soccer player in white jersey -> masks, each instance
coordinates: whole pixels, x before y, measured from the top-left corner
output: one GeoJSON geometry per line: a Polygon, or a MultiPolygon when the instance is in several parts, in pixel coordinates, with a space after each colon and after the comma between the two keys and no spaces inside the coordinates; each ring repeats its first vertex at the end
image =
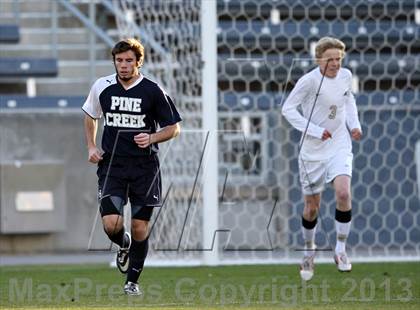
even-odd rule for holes
{"type": "Polygon", "coordinates": [[[145,77],[139,71],[144,59],[144,46],[136,39],[127,39],[117,43],[112,50],[113,60],[116,73],[98,79],[94,84],[82,108],[86,114],[84,122],[88,149],[88,160],[92,163],[98,164],[98,196],[104,229],[110,240],[120,247],[117,257],[117,265],[120,271],[127,274],[124,290],[127,295],[141,295],[138,282],[148,251],[149,222],[154,208],[161,206],[162,201],[160,172],[158,156],[158,143],[174,138],[180,131],[179,123],[181,119],[172,100],[159,85],[145,77]],[[131,235],[125,231],[122,218],[124,206],[129,198],[131,205],[131,235]],[[104,129],[102,137],[102,150],[96,145],[97,119],[104,117],[104,129]]]}
{"type": "Polygon", "coordinates": [[[314,259],[316,251],[315,238],[316,227],[322,192],[326,183],[332,183],[335,190],[336,203],[335,222],[337,237],[334,257],[338,270],[345,272],[351,271],[352,266],[346,252],[346,240],[349,234],[351,223],[351,193],[350,189],[352,170],[352,139],[359,140],[362,135],[361,126],[358,118],[357,109],[351,88],[352,82],[352,75],[349,70],[341,67],[342,60],[345,54],[345,44],[336,38],[328,37],[323,37],[316,44],[315,52],[317,67],[299,79],[283,106],[282,113],[292,126],[302,132],[307,128],[306,134],[302,136],[299,158],[299,171],[301,184],[304,197],[304,208],[302,218],[302,229],[305,246],[303,261],[300,267],[300,274],[303,280],[310,280],[314,273],[314,259]],[[309,116],[314,105],[313,115],[309,116]]]}

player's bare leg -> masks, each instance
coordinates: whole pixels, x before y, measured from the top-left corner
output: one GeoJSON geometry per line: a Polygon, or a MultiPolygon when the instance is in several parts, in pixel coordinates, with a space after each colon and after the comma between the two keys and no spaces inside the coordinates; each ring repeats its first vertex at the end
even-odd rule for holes
{"type": "Polygon", "coordinates": [[[335,178],[333,183],[334,185],[337,204],[336,212],[335,217],[335,222],[337,237],[334,259],[337,265],[338,270],[343,272],[347,272],[351,271],[352,266],[346,252],[346,241],[349,234],[351,223],[351,193],[350,189],[351,179],[348,175],[340,175],[335,178]]]}
{"type": "Polygon", "coordinates": [[[106,233],[110,239],[112,241],[116,244],[120,246],[122,246],[123,238],[124,233],[123,218],[121,215],[115,214],[109,214],[111,215],[106,215],[102,217],[103,227],[106,233]]]}
{"type": "Polygon", "coordinates": [[[316,194],[314,195],[305,195],[305,204],[303,212],[302,221],[302,231],[305,244],[304,256],[300,268],[300,274],[302,279],[306,281],[310,280],[313,276],[314,272],[314,260],[316,251],[315,238],[317,220],[317,216],[319,211],[320,206],[321,194],[316,194]]]}

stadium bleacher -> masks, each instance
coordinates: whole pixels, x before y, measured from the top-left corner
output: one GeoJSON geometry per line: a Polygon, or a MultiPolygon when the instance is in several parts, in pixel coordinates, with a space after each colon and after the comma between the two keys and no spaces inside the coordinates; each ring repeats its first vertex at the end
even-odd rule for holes
{"type": "MultiPolygon", "coordinates": [[[[15,34],[13,40],[0,42],[0,56],[2,65],[0,79],[0,93],[15,94],[20,94],[28,92],[27,82],[29,76],[36,87],[36,95],[44,96],[53,95],[65,96],[72,95],[85,95],[96,77],[105,75],[112,69],[112,65],[109,61],[109,50],[107,45],[74,14],[78,11],[86,23],[89,19],[89,1],[61,1],[76,11],[72,12],[59,1],[13,0],[5,0],[0,2],[0,24],[15,26],[7,28],[7,32],[4,36],[12,37],[12,28],[15,34]]],[[[104,22],[104,29],[110,34],[115,27],[111,21],[107,21],[109,13],[101,12],[96,19],[98,30],[104,22]]],[[[96,1],[94,6],[98,11],[103,9],[96,1]]]]}
{"type": "Polygon", "coordinates": [[[18,43],[20,38],[19,29],[18,25],[12,25],[0,24],[0,43],[18,43]]]}
{"type": "Polygon", "coordinates": [[[86,98],[83,96],[44,96],[28,97],[25,95],[2,95],[0,98],[0,108],[4,112],[9,112],[13,113],[18,111],[20,112],[28,110],[34,110],[39,109],[41,113],[45,109],[67,109],[71,108],[80,111],[80,104],[86,98]]]}
{"type": "MultiPolygon", "coordinates": [[[[28,78],[43,77],[56,77],[58,73],[57,58],[40,58],[34,55],[33,57],[6,57],[0,54],[0,79],[10,80],[13,82],[15,78],[23,80],[28,78]]],[[[19,25],[13,24],[0,24],[0,44],[18,44],[20,41],[20,32],[19,25]]],[[[28,93],[37,91],[32,86],[32,90],[27,90],[28,93]]]]}
{"type": "MultiPolygon", "coordinates": [[[[419,63],[416,56],[420,51],[419,28],[415,22],[415,1],[390,1],[366,3],[357,0],[339,1],[321,1],[317,3],[310,1],[261,1],[263,2],[230,0],[231,1],[218,1],[219,29],[218,40],[219,76],[219,87],[221,91],[228,90],[226,86],[233,75],[240,73],[247,80],[253,81],[248,87],[252,91],[289,91],[294,84],[282,85],[286,80],[291,63],[295,58],[308,59],[311,66],[310,44],[325,35],[333,35],[339,37],[348,45],[348,51],[345,63],[359,79],[362,104],[379,97],[376,93],[366,94],[366,91],[388,91],[391,86],[393,91],[402,90],[397,98],[417,98],[411,94],[420,81],[419,63]],[[228,60],[232,58],[249,58],[264,59],[264,63],[256,67],[249,63],[236,63],[228,60]],[[406,95],[402,89],[409,83],[414,84],[406,95]],[[278,12],[278,20],[273,19],[272,15],[274,11],[278,12]],[[272,65],[274,75],[266,68],[272,65]],[[375,81],[377,76],[381,76],[380,81],[375,81]]],[[[52,57],[36,59],[2,57],[0,64],[0,77],[26,77],[32,75],[42,77],[61,75],[58,60],[52,57]]],[[[20,31],[18,25],[4,25],[0,32],[7,42],[16,44],[19,40],[20,31]]],[[[291,72],[293,80],[301,76],[304,70],[297,66],[291,72]]],[[[239,92],[247,88],[237,79],[234,84],[239,92]]],[[[105,28],[109,26],[114,27],[108,12],[105,28]]],[[[48,10],[47,5],[41,12],[48,10]]],[[[84,91],[76,95],[85,95],[84,91]]],[[[42,90],[40,95],[46,95],[42,90]]]]}
{"type": "MultiPolygon", "coordinates": [[[[310,1],[294,1],[264,2],[258,5],[252,1],[243,3],[239,1],[218,2],[219,18],[218,50],[222,61],[220,65],[228,66],[222,73],[232,74],[231,66],[240,67],[240,72],[251,80],[253,71],[249,63],[244,64],[228,62],[224,65],[223,60],[233,58],[252,58],[263,59],[269,64],[277,63],[275,81],[285,81],[291,60],[295,58],[310,59],[311,43],[326,35],[336,36],[343,40],[348,49],[345,64],[358,76],[361,91],[377,90],[377,86],[387,91],[391,88],[404,88],[409,79],[417,87],[420,82],[419,61],[417,56],[420,51],[420,29],[415,21],[415,1],[383,1],[368,5],[362,2],[355,1],[325,1],[315,4],[310,1]],[[280,13],[279,21],[272,22],[270,15],[275,9],[280,13]],[[372,80],[381,77],[379,85],[372,80]]],[[[254,78],[267,79],[268,70],[260,70],[262,76],[257,74],[254,78]]],[[[303,73],[298,70],[293,73],[294,80],[303,73]]],[[[223,75],[220,82],[224,82],[223,75]]],[[[255,91],[260,91],[260,87],[255,91]]]]}
{"type": "Polygon", "coordinates": [[[0,58],[0,78],[8,78],[19,77],[23,78],[30,77],[54,77],[58,75],[57,59],[51,58],[12,58],[0,58]]]}

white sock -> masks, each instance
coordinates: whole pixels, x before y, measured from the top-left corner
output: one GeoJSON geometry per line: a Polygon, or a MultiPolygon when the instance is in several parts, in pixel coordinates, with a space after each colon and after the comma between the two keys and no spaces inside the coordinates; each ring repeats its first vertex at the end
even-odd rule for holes
{"type": "Polygon", "coordinates": [[[302,226],[302,232],[305,245],[304,255],[306,256],[309,255],[313,255],[314,251],[310,251],[314,249],[315,249],[315,240],[316,226],[312,229],[306,229],[306,228],[302,226]]]}
{"type": "Polygon", "coordinates": [[[346,241],[350,231],[351,221],[346,223],[338,222],[336,219],[335,223],[337,236],[337,240],[335,249],[335,253],[337,254],[342,253],[346,251],[346,241]]]}

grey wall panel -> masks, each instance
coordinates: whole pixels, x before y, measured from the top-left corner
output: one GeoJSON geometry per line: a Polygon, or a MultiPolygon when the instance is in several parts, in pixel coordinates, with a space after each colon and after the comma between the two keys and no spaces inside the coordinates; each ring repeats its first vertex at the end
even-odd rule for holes
{"type": "MultiPolygon", "coordinates": [[[[96,166],[88,163],[83,128],[83,112],[67,111],[59,108],[55,111],[36,110],[32,109],[27,111],[17,110],[15,114],[0,109],[0,192],[2,204],[0,208],[1,214],[0,253],[36,252],[51,251],[59,252],[68,251],[86,251],[90,234],[97,210],[96,192],[97,188],[96,173],[96,166]],[[56,201],[58,210],[66,210],[58,215],[57,223],[49,223],[55,219],[39,216],[32,220],[28,219],[13,221],[4,217],[9,215],[3,211],[4,200],[13,196],[13,187],[25,186],[30,189],[39,189],[52,188],[60,198],[56,201]],[[15,183],[19,180],[18,176],[10,177],[16,171],[11,168],[16,162],[25,163],[43,163],[47,166],[53,162],[56,166],[53,170],[37,168],[30,173],[31,177],[23,182],[15,183]],[[29,228],[42,224],[48,228],[31,234],[22,234],[22,225],[29,228]],[[3,233],[3,228],[7,228],[8,233],[3,233]]],[[[96,249],[108,249],[110,244],[103,234],[100,219],[95,228],[95,236],[93,242],[96,249]]]]}

